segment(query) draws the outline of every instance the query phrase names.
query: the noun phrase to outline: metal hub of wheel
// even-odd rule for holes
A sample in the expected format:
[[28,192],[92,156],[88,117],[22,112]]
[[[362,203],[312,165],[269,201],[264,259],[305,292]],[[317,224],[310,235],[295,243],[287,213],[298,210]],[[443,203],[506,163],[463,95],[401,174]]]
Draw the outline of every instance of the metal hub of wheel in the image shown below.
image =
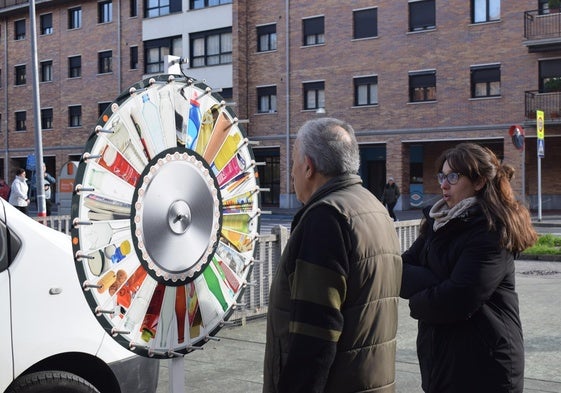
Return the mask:
[[158,281],[180,284],[196,276],[207,263],[215,250],[220,228],[220,206],[216,181],[210,172],[206,163],[194,152],[173,152],[166,152],[153,160],[154,164],[147,167],[133,202],[135,212],[133,222],[133,233],[136,239],[141,262]]

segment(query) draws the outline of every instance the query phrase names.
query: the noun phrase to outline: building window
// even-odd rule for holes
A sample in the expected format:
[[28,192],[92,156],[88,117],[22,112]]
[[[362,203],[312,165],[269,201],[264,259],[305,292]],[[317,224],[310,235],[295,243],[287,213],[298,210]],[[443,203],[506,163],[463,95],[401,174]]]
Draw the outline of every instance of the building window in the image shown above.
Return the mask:
[[493,21],[500,20],[500,4],[501,0],[471,0],[472,14],[472,23],[480,23]]
[[230,99],[230,101],[233,97],[233,88],[229,87],[230,88],[222,88],[220,95],[221,95],[223,99]]
[[43,35],[48,35],[53,34],[52,14],[43,14],[45,15],[40,15],[40,34]]
[[191,56],[190,63],[193,68],[223,64],[232,64],[232,35],[231,28],[224,29],[216,30],[191,34],[190,38],[191,40]]
[[190,0],[190,9],[200,9],[208,7],[221,5],[226,4],[231,4],[233,0]]
[[26,84],[26,66],[24,65],[18,65],[20,66],[15,66],[15,85],[22,85]]
[[409,1],[409,32],[426,30],[435,29],[436,25],[435,8],[435,0],[423,0],[419,1]]
[[47,109],[41,109],[41,128],[44,129],[53,129],[53,111],[52,107]]
[[111,104],[111,102],[100,102],[102,103],[98,103],[98,117],[101,117],[106,110]]
[[258,113],[273,113],[277,112],[277,97],[276,86],[270,86],[266,87],[261,87],[257,88],[258,106]]
[[181,12],[181,0],[145,0],[145,11],[144,13],[146,18],[150,18],[155,17],[166,15],[173,13]]
[[23,20],[18,20],[14,22],[14,26],[15,40],[21,40],[25,39],[26,33],[25,19],[21,19]]
[[72,8],[68,10],[68,29],[76,29],[81,28],[82,24],[82,11],[81,7],[75,7],[77,8]]
[[471,67],[471,90],[472,98],[491,97],[501,96],[500,86],[500,65],[491,65],[489,66],[477,66]]
[[436,101],[436,71],[423,71],[421,72],[413,72],[409,73],[409,88],[410,102]]
[[81,126],[82,122],[82,109],[80,105],[76,105],[78,106],[70,106],[68,107],[69,119],[69,127],[77,127]]
[[358,10],[353,11],[353,38],[356,39],[374,37],[378,36],[377,25],[377,8]]
[[556,60],[539,61],[539,85],[540,92],[546,93],[557,92],[561,92],[561,59],[554,59]]
[[271,51],[277,49],[277,43],[276,24],[272,24],[264,26],[257,26],[257,38],[258,36],[257,51],[260,52]]
[[19,111],[15,113],[16,131],[25,131],[26,129],[26,111]]
[[69,72],[68,77],[71,78],[76,78],[81,76],[81,56],[72,56],[74,57],[69,57]]
[[137,46],[134,46],[130,47],[130,69],[138,69],[138,48]]
[[98,52],[98,73],[100,74],[111,73],[112,71],[112,51],[106,51],[102,52]]
[[49,82],[53,80],[52,73],[53,72],[52,67],[52,61],[44,61],[40,63],[40,82]]
[[181,36],[177,37],[173,37],[147,41],[144,42],[145,56],[144,55],[145,67],[145,73],[151,74],[164,72],[164,56],[171,55],[182,57]]
[[130,17],[137,17],[138,15],[138,10],[137,12],[138,7],[138,3],[137,0],[130,0]]
[[108,23],[112,21],[112,1],[103,1],[98,3],[98,23]]
[[378,85],[377,87],[378,77],[376,76],[370,76],[368,77],[358,77],[354,78],[354,105],[356,106],[373,105],[378,104]]
[[316,18],[303,19],[303,45],[305,46],[316,45],[325,43],[324,28],[324,17],[314,17]]
[[320,82],[311,82],[303,84],[304,110],[310,110],[314,109],[325,108],[325,91],[324,82],[322,81]]

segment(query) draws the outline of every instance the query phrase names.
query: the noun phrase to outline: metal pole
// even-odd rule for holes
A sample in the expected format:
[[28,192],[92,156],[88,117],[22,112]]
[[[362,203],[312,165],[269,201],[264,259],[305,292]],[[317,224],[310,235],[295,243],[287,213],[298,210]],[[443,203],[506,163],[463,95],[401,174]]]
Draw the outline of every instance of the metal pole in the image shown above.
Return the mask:
[[285,175],[287,206],[285,207],[293,208],[290,194],[291,188],[290,189],[291,181],[291,173],[290,134],[290,84],[291,78],[290,71],[290,27],[289,0],[285,0],[285,20],[286,52],[285,56],[286,66],[285,65],[286,73],[286,141],[285,139],[286,147],[286,171]]
[[36,192],[38,215],[40,217],[46,216],[46,207],[45,194],[43,186],[43,178],[44,176],[42,168],[43,162],[43,153],[42,138],[41,121],[40,98],[39,86],[36,31],[35,8],[35,0],[30,0],[29,7],[31,38],[31,59],[33,83],[34,124],[35,128],[35,146],[36,166],[35,170],[36,176]]
[[538,168],[538,222],[541,222],[542,218],[542,203],[541,182],[541,157],[538,156],[538,160],[537,164]]

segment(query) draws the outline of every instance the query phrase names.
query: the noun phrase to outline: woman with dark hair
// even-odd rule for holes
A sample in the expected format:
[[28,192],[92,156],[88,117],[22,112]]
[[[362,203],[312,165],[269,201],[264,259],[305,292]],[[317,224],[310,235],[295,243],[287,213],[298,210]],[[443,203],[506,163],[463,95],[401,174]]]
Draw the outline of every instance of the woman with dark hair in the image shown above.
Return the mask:
[[537,235],[532,225],[529,211],[516,200],[510,182],[514,172],[512,167],[502,164],[491,150],[472,143],[462,143],[444,152],[437,160],[438,179],[442,193],[442,199],[424,210],[424,218],[419,237],[403,255],[403,269],[401,297],[409,299],[410,315],[418,321],[417,349],[422,379],[422,387],[425,392],[451,393],[474,392],[482,393],[523,392],[524,352],[522,328],[519,313],[518,297],[515,291],[515,269],[514,260],[518,253],[535,243]]
[[21,168],[16,169],[16,175],[13,182],[12,182],[10,195],[9,198],[9,203],[25,214],[28,214],[28,206],[30,201],[28,197],[28,187],[25,169]]

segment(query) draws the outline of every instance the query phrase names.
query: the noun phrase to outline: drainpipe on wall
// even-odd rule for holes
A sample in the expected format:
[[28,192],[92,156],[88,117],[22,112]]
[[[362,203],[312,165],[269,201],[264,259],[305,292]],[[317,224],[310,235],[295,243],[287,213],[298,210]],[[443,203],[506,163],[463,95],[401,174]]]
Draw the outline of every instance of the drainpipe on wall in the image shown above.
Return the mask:
[[289,3],[290,0],[285,0],[285,5],[286,51],[285,57],[286,67],[286,82],[285,80],[286,88],[286,180],[285,178],[286,186],[286,203],[288,208],[292,208],[292,199],[290,195],[291,171],[290,166],[291,162],[290,145],[290,26]]
[[122,90],[122,75],[121,66],[122,60],[121,51],[122,53],[121,46],[121,25],[122,27],[121,20],[121,1],[117,1],[117,53],[118,57],[117,68],[118,86],[118,90],[116,96],[120,94]]
[[[5,114],[4,119],[2,119],[5,140],[4,155],[4,172],[3,176],[6,182],[10,182],[8,167],[9,167],[9,146],[8,123],[8,72],[3,72],[3,81],[1,82],[4,87],[4,104],[3,113]],[[7,54],[8,53],[8,48],[7,39],[8,35],[7,28],[7,20],[2,20],[2,27],[6,26],[2,34],[4,46],[4,53]],[[4,70],[8,70],[8,57],[7,55],[4,58]]]

